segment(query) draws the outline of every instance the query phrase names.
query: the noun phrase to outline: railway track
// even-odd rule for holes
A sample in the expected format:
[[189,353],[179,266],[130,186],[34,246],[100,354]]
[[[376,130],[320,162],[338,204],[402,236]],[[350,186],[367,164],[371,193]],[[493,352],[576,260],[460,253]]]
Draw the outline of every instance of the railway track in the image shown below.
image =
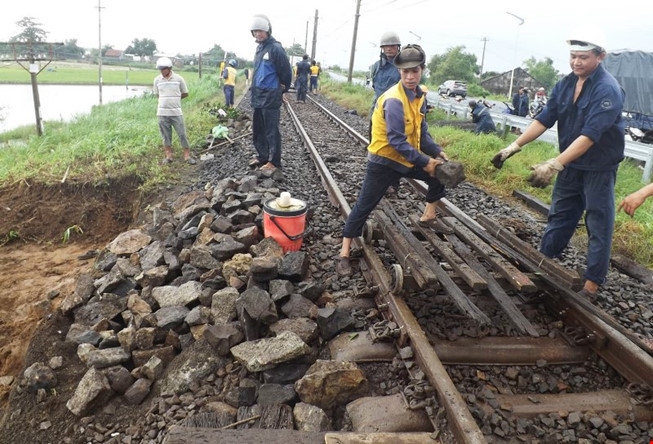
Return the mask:
[[[581,284],[578,274],[541,255],[531,244],[522,240],[497,220],[482,214],[473,219],[446,198],[441,213],[453,233],[443,234],[418,226],[416,216],[419,211],[415,206],[424,190],[423,184],[411,181],[406,188],[412,193],[386,197],[375,213],[363,237],[355,242],[362,255],[360,269],[370,286],[378,287],[377,305],[385,309],[385,317],[397,324],[399,346],[411,345],[422,370],[437,392],[438,402],[445,408],[450,429],[457,442],[484,442],[488,439],[474,419],[484,408],[468,408],[469,393],[461,393],[445,368],[452,365],[493,367],[509,374],[514,366],[549,366],[580,365],[599,357],[621,376],[613,380],[619,385],[599,390],[576,393],[563,386],[558,393],[515,393],[507,387],[495,387],[496,393],[487,393],[486,404],[498,404],[506,418],[526,418],[538,415],[608,410],[637,421],[651,422],[653,415],[650,389],[653,385],[653,361],[648,344],[622,326],[608,314],[575,294]],[[332,203],[337,206],[343,218],[348,215],[364,168],[366,137],[309,97],[312,105],[295,103],[286,107],[296,129],[311,156]],[[434,339],[421,325],[409,304],[413,294],[434,292],[445,295],[476,333],[476,337],[464,337],[453,340]],[[543,330],[530,313],[537,306],[545,309],[553,328]],[[337,128],[336,133],[312,130],[312,123],[318,120],[316,113],[322,114]],[[344,138],[352,149],[330,154],[328,148]],[[510,335],[491,334],[497,320],[509,325]],[[492,319],[480,307],[492,302]],[[382,239],[384,247],[380,250],[373,245]],[[388,264],[388,249],[395,255]]]

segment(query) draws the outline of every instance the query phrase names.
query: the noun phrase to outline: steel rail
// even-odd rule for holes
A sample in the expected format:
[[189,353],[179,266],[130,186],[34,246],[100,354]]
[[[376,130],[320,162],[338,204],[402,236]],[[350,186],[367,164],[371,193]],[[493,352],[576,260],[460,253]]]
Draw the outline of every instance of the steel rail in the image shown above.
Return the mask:
[[[457,208],[447,200],[442,199],[445,210],[453,215],[478,236],[501,253],[509,255],[529,271],[535,274],[553,290],[547,292],[552,296],[544,301],[549,310],[558,314],[568,324],[580,326],[585,330],[590,347],[620,374],[630,382],[645,384],[653,388],[653,357],[647,351],[643,343],[631,334],[615,320],[571,289],[566,277],[555,274],[553,268],[543,269],[540,265],[501,241],[464,213],[456,212]],[[426,185],[418,181],[409,181],[414,188],[422,193],[426,193]]]
[[[387,307],[393,319],[400,327],[403,340],[408,340],[413,349],[417,361],[430,383],[438,393],[440,402],[444,406],[451,431],[459,443],[474,444],[487,442],[463,399],[412,312],[403,299],[392,294],[390,285],[391,279],[381,259],[372,248],[365,244],[362,238],[356,238],[353,242],[362,251],[365,264],[364,275],[366,279],[379,287],[377,302],[380,307]],[[347,217],[351,209],[324,162],[299,121],[290,104],[286,102],[285,107],[312,158],[329,195],[330,200],[338,207],[343,218]],[[311,99],[316,106],[331,119],[351,134],[356,139],[367,144],[367,140],[320,104]]]

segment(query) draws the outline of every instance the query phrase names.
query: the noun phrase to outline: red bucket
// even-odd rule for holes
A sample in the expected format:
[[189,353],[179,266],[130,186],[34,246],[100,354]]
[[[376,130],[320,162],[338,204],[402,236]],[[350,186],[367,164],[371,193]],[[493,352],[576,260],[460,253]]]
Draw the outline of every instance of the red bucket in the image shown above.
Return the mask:
[[307,207],[306,203],[298,199],[291,198],[288,206],[283,206],[279,205],[279,199],[273,198],[264,203],[263,228],[265,237],[272,237],[282,248],[284,252],[294,251],[298,251],[302,244],[303,238],[310,230],[305,231]]

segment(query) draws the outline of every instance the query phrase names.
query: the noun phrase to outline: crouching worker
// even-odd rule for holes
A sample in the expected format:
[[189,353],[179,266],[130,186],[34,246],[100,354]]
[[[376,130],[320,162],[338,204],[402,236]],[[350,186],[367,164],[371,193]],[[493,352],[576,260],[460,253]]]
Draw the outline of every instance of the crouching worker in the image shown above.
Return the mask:
[[368,149],[368,158],[366,174],[356,202],[346,221],[343,231],[343,240],[336,266],[337,275],[346,276],[352,273],[349,258],[352,240],[362,235],[363,228],[368,217],[382,199],[389,186],[403,177],[418,179],[427,183],[426,207],[419,221],[432,224],[436,223],[436,207],[440,199],[445,196],[445,187],[435,177],[436,167],[445,161],[446,157],[442,149],[430,136],[425,118],[426,110],[426,96],[419,86],[425,65],[426,55],[419,45],[406,45],[395,58],[394,63],[400,72],[400,81],[389,89],[378,98],[372,116],[371,140]]
[[479,134],[481,133],[486,134],[493,133],[497,130],[490,114],[489,108],[482,102],[477,102],[471,99],[468,104],[471,110],[472,121],[476,124],[475,130],[475,134]]

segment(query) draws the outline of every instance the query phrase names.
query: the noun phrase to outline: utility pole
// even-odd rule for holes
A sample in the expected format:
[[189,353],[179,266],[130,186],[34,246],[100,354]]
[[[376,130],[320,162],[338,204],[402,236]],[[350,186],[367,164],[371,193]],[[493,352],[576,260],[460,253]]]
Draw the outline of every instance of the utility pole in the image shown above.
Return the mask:
[[307,54],[308,52],[308,47],[307,49],[308,42],[307,44],[308,38],[308,32],[309,22],[307,19],[306,24],[305,36],[304,49],[304,54]]
[[357,36],[358,23],[360,14],[360,10],[361,0],[357,0],[357,4],[356,8],[354,28],[350,58],[350,61],[348,73],[347,82],[351,84],[352,82],[352,78],[353,68],[355,56],[355,52]]
[[102,85],[103,81],[102,76],[102,58],[101,25],[101,10],[103,9],[101,6],[101,0],[98,0],[98,51],[98,74],[99,96],[99,105],[102,105]]
[[[52,43],[28,41],[30,42],[0,42],[0,46],[9,45],[11,46],[15,61],[24,69],[30,73],[31,82],[33,97],[36,122],[36,129],[38,137],[43,135],[43,128],[40,107],[40,99],[38,90],[37,75],[51,63],[54,54],[53,45],[62,46],[64,43]],[[49,58],[44,58],[46,46],[48,48]],[[48,61],[43,67],[40,67],[38,61]],[[29,67],[24,66],[22,62],[29,62]]]
[[488,39],[485,37],[484,36],[481,40],[483,43],[483,47],[481,63],[480,70],[479,78],[482,77],[484,64],[484,61],[486,46]]
[[517,26],[517,30],[515,40],[515,46],[513,60],[513,67],[511,71],[510,83],[509,88],[508,96],[509,100],[512,96],[514,80],[515,65],[516,61],[518,43],[519,31],[519,27],[524,24],[525,20],[522,18],[510,12],[506,12],[507,14],[512,16],[518,20],[519,22]]
[[311,54],[311,60],[315,60],[316,54],[317,31],[318,27],[318,11],[316,8],[315,12],[314,23],[313,36]]

